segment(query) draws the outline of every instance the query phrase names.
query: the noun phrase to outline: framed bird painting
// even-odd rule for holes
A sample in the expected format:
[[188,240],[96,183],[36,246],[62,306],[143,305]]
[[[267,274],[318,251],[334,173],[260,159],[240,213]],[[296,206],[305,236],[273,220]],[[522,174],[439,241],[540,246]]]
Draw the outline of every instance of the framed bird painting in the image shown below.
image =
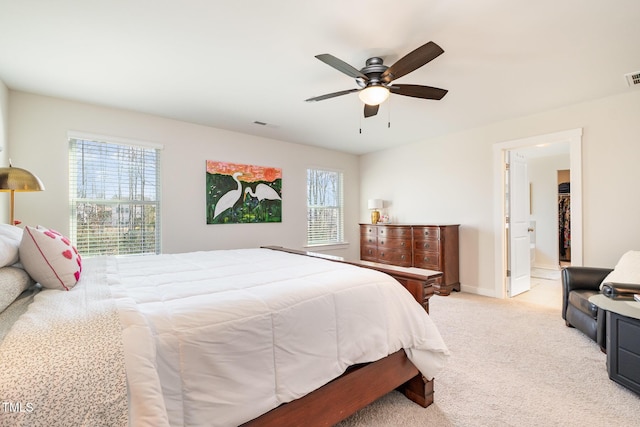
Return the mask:
[[238,164],[218,161],[206,160],[206,214],[207,224],[224,224],[282,222],[282,172],[280,168]]

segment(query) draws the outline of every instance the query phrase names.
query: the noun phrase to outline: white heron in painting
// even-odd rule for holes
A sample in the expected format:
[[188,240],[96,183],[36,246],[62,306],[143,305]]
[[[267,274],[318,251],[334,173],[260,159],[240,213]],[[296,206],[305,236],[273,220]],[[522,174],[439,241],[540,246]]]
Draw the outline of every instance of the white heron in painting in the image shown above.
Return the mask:
[[276,191],[271,187],[265,184],[260,183],[256,187],[255,193],[249,186],[245,190],[245,199],[247,194],[254,198],[258,198],[258,201],[267,200],[281,200],[281,198]]
[[242,196],[242,186],[238,178],[238,177],[242,175],[242,172],[235,172],[232,176],[238,185],[237,189],[226,192],[218,201],[215,206],[214,213],[214,219],[228,209],[233,207],[240,199]]

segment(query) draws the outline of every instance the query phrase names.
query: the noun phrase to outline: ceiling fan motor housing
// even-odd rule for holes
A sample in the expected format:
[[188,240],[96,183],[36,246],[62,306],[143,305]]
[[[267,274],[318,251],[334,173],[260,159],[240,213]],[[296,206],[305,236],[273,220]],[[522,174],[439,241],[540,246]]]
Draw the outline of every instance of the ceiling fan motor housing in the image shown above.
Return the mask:
[[383,64],[383,59],[379,57],[373,57],[366,60],[366,66],[359,71],[364,74],[368,77],[368,81],[361,77],[356,77],[356,82],[359,87],[363,88],[367,86],[378,85],[383,85],[383,82],[381,78],[382,73],[389,68]]

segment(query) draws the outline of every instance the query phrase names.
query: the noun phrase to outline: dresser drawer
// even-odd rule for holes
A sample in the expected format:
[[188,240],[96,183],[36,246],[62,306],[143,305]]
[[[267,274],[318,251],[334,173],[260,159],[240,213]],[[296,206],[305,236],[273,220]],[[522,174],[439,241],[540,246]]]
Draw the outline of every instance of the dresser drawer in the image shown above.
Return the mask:
[[414,248],[416,251],[431,252],[436,252],[436,253],[440,252],[440,241],[433,239],[426,240],[414,240]]
[[373,245],[373,246],[377,245],[377,236],[374,234],[362,234],[360,240],[361,247],[363,245]]
[[440,237],[440,227],[425,226],[423,227],[413,227],[413,236],[414,240],[438,240]]
[[412,241],[398,238],[391,238],[379,236],[377,240],[378,248],[381,249],[385,248],[388,249],[405,249],[410,250],[411,246],[411,242]]
[[437,252],[415,251],[413,261],[413,265],[418,268],[422,268],[440,271],[441,270],[440,261],[440,254]]
[[372,225],[361,225],[360,227],[361,235],[368,234],[377,235],[378,231],[376,226]]
[[382,226],[378,228],[378,235],[380,239],[380,237],[391,238],[396,238],[411,239],[412,233],[411,227],[396,227],[398,226],[386,227]]
[[378,251],[376,246],[361,245],[360,250],[360,258],[363,260],[371,261],[376,262],[378,257]]
[[387,263],[407,267],[411,266],[412,262],[411,255],[411,250],[389,249],[383,249],[379,248],[377,256],[378,262]]

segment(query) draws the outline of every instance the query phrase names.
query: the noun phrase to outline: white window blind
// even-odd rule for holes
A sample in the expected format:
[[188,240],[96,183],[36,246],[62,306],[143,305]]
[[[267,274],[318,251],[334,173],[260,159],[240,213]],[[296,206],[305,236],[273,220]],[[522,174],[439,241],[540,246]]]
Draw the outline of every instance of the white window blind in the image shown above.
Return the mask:
[[155,254],[160,252],[160,206],[159,171],[160,149],[77,138],[69,138],[69,144],[71,227],[71,238],[82,256],[87,257],[102,255]]
[[307,240],[307,245],[316,245],[344,243],[343,209],[343,176],[341,172],[317,169],[307,169],[307,209],[308,213]]

